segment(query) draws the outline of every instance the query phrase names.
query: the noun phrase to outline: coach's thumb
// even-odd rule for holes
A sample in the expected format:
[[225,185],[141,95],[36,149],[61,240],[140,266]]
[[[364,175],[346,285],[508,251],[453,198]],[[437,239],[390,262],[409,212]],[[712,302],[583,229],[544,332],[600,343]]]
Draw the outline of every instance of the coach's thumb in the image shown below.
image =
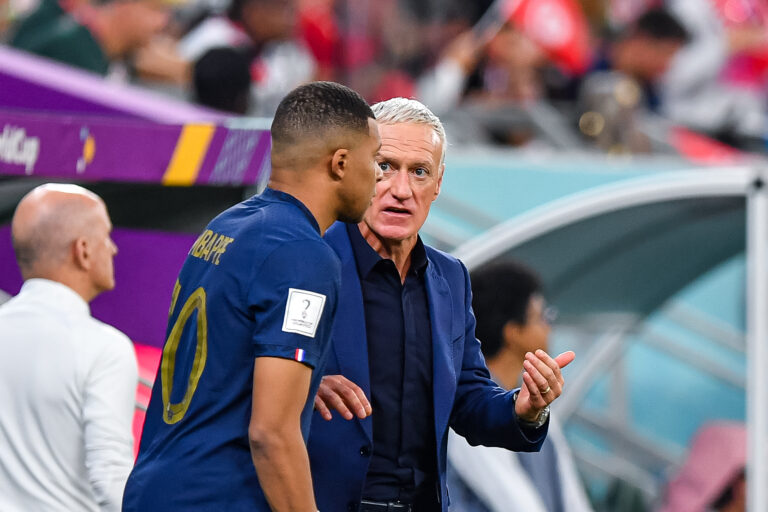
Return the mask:
[[555,361],[561,369],[563,368],[572,362],[575,358],[575,353],[572,351],[567,351],[555,357]]

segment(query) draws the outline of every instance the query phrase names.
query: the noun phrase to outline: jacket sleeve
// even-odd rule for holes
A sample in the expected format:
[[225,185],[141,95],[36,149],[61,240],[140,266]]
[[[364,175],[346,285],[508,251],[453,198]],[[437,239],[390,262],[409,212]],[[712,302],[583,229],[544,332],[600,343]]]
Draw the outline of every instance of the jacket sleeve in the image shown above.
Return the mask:
[[[465,326],[463,340],[463,351],[454,404],[451,414],[450,426],[459,434],[466,438],[471,445],[480,445],[500,447],[515,451],[533,452],[539,450],[547,434],[548,422],[539,429],[526,428],[521,426],[516,415],[514,400],[516,390],[506,391],[495,384],[491,379],[480,348],[480,341],[475,338],[475,318],[471,307],[472,297],[469,275],[463,264],[459,262],[463,277],[463,313]],[[459,290],[452,290],[455,294]]]

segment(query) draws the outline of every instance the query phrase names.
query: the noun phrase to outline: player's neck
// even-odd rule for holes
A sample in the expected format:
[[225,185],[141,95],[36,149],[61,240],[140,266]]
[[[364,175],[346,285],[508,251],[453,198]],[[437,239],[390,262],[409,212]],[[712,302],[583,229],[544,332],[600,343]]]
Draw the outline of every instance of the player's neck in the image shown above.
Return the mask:
[[324,235],[326,230],[335,222],[336,218],[331,204],[327,199],[327,194],[321,193],[322,185],[313,183],[307,181],[289,180],[281,179],[273,174],[268,184],[269,188],[283,192],[288,194],[299,200],[312,214],[319,226],[321,236]]

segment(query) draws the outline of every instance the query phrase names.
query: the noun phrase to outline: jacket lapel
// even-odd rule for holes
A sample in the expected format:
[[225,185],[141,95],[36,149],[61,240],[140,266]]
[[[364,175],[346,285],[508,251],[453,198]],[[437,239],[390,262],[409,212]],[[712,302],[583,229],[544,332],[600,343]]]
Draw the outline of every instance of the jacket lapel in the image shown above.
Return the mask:
[[[332,336],[332,346],[338,361],[341,374],[359,386],[370,400],[370,381],[364,307],[361,287],[354,256],[344,223],[337,223],[326,232],[325,241],[337,252],[342,264],[341,289]],[[364,420],[354,419],[360,423],[369,440],[372,440],[372,423],[370,417]]]
[[439,442],[448,423],[452,407],[456,384],[451,333],[451,326],[453,314],[450,292],[447,282],[437,271],[434,263],[430,258],[427,275],[426,285],[430,311],[430,318],[432,330],[433,356],[433,397],[435,416],[435,431]]

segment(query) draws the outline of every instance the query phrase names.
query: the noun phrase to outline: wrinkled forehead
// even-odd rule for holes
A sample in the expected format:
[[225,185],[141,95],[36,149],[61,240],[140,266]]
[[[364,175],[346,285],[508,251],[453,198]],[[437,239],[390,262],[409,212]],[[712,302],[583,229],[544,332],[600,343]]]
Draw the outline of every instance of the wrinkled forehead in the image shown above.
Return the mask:
[[391,154],[417,154],[423,158],[429,158],[436,166],[441,163],[443,151],[442,141],[436,131],[430,125],[423,123],[412,123],[406,122],[392,124],[378,123],[382,144],[380,154],[384,155]]

